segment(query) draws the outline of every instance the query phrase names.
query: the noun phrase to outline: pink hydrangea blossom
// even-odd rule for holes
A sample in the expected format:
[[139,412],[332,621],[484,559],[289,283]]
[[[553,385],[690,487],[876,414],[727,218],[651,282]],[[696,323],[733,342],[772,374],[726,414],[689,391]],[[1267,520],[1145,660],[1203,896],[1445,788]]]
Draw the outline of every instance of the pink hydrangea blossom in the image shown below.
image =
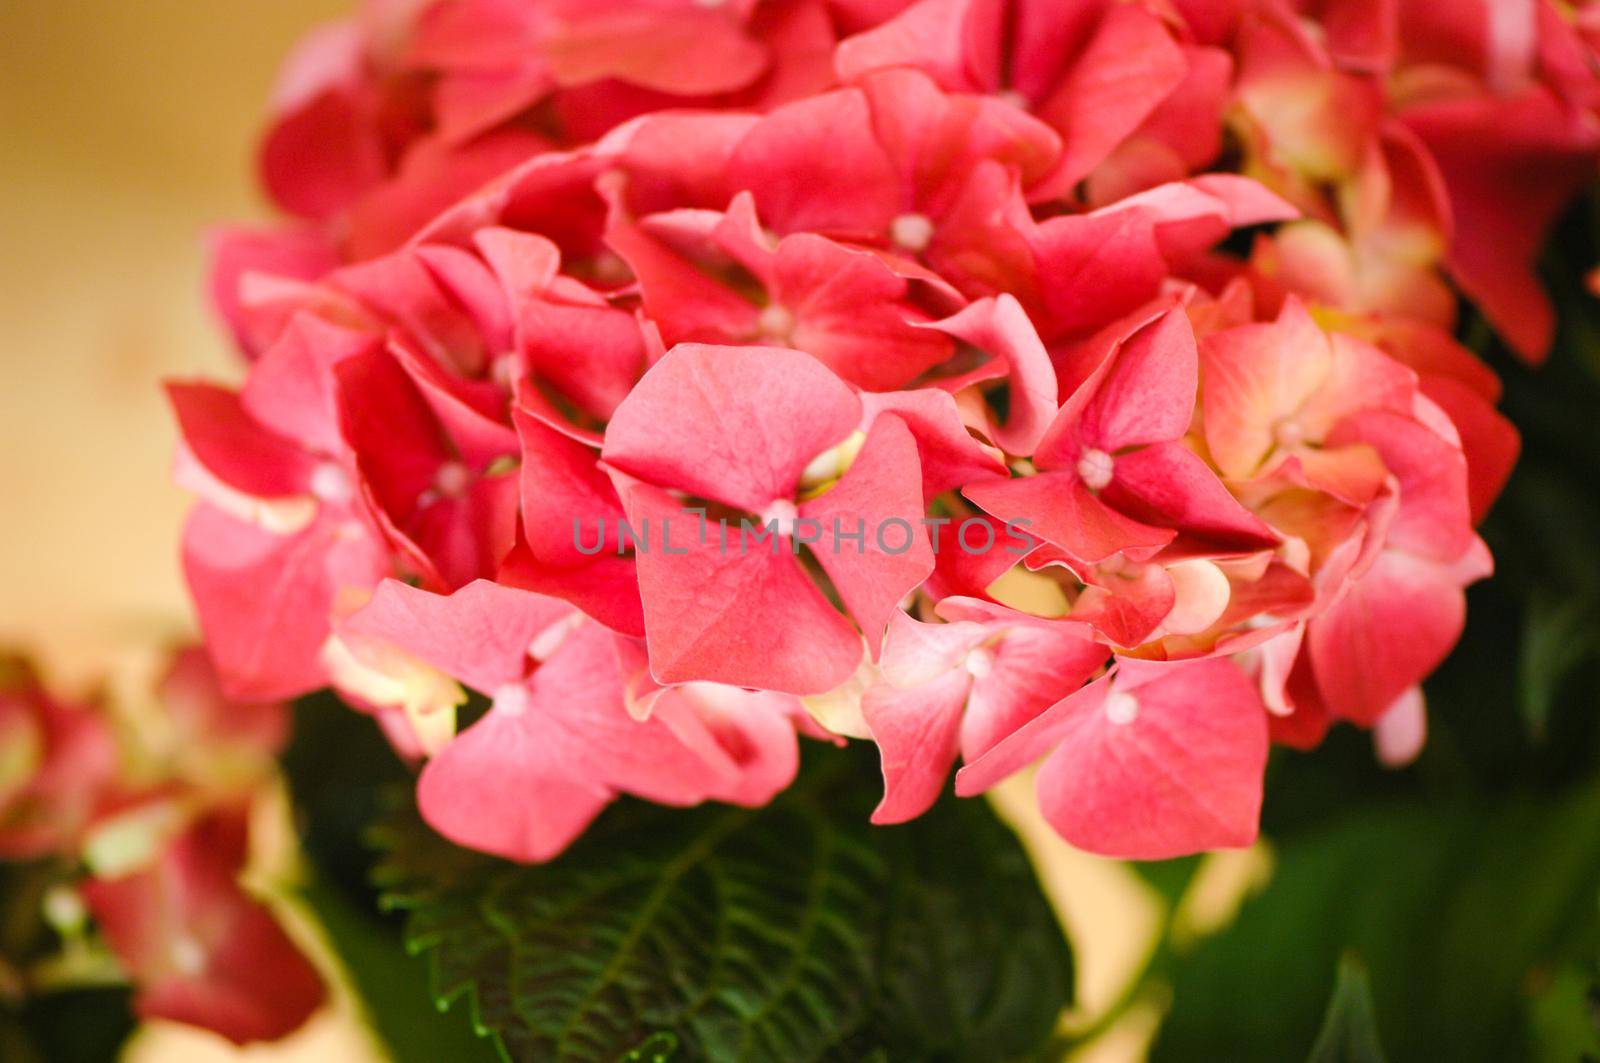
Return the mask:
[[[1535,2],[1515,21],[1478,2],[799,0],[696,4],[546,0],[373,0],[357,18],[311,38],[285,70],[261,157],[268,190],[294,220],[217,236],[213,296],[248,360],[243,385],[175,384],[180,479],[202,497],[184,541],[189,583],[224,684],[234,694],[282,698],[332,684],[420,768],[422,813],[457,842],[529,861],[553,858],[619,793],[675,804],[765,801],[793,776],[797,735],[872,738],[883,754],[885,823],[918,815],[949,785],[972,795],[1035,762],[1041,811],[1075,845],[1120,856],[1160,857],[1254,839],[1268,741],[1313,745],[1337,720],[1375,729],[1386,761],[1412,756],[1427,732],[1420,686],[1462,631],[1465,587],[1492,567],[1475,529],[1505,482],[1519,449],[1492,372],[1452,338],[1462,291],[1524,357],[1537,361],[1550,341],[1549,309],[1529,264],[1552,219],[1600,159],[1593,43],[1557,4]],[[486,715],[457,733],[465,687],[492,700]]]

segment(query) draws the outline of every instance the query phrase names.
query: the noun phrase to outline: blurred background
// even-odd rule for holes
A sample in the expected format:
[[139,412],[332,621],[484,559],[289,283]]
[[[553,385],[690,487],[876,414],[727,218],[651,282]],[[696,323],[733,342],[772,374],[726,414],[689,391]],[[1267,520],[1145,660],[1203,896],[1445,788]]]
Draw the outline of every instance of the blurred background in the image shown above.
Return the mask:
[[[192,629],[177,562],[178,530],[188,502],[167,476],[174,437],[158,381],[168,375],[236,376],[230,353],[201,298],[203,231],[215,221],[265,215],[251,177],[255,132],[276,65],[298,33],[346,8],[339,0],[0,0],[0,328],[0,608],[0,642],[36,653],[49,675],[69,687],[139,673],[162,646]],[[127,1050],[132,1061],[377,1059],[342,993],[332,1009],[283,1044],[236,1051],[212,1034],[168,1024],[141,1032]]]
[[0,555],[0,639],[25,642],[59,672],[92,669],[101,653],[179,629],[188,622],[175,550],[185,499],[165,475],[174,437],[157,380],[170,374],[232,374],[231,358],[201,298],[202,233],[213,222],[265,213],[251,177],[253,142],[275,67],[299,32],[347,7],[339,0],[140,0],[0,0],[0,235],[0,321],[4,322],[0,400],[0,481],[6,548]]

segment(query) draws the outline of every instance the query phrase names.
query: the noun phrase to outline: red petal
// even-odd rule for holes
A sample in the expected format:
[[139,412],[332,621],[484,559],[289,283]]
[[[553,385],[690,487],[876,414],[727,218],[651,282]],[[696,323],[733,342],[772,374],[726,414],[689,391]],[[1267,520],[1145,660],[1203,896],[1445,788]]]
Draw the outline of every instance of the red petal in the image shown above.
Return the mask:
[[758,513],[776,500],[793,498],[802,471],[817,455],[843,440],[860,423],[861,403],[844,383],[809,355],[781,348],[723,347],[687,344],[674,348],[649,371],[621,405],[607,428],[603,456],[605,462],[641,480]]
[[[820,524],[820,540],[812,545],[813,553],[865,635],[874,660],[890,615],[898,609],[900,601],[932,572],[935,560],[921,521],[924,514],[916,445],[906,424],[892,414],[877,418],[858,457],[839,482],[824,494],[799,506],[800,517]],[[845,537],[859,531],[864,533],[864,545]]]
[[[624,498],[631,524],[642,533],[649,521],[650,548],[636,553],[652,673],[662,684],[702,680],[797,694],[825,693],[840,685],[856,670],[862,654],[861,637],[807,578],[786,538],[779,536],[775,554],[769,541],[742,542],[739,527],[728,527],[728,544],[721,545],[718,527],[709,523],[701,543],[696,519],[660,490],[642,484],[631,489]],[[672,553],[667,553],[662,532],[670,527]]]
[[872,815],[872,822],[879,824],[901,823],[924,813],[937,799],[957,755],[958,735],[971,677],[961,670],[953,670],[931,682],[904,690],[883,683],[872,687],[862,699],[862,711],[880,752],[886,793]]
[[572,616],[571,607],[561,601],[477,579],[446,597],[389,578],[379,585],[368,604],[338,624],[339,634],[385,642],[421,659],[483,693],[492,694],[504,684],[519,682],[531,666],[530,653],[538,634]]
[[[1072,844],[1091,852],[1128,859],[1164,859],[1207,849],[1250,845],[1257,833],[1268,744],[1266,714],[1251,683],[1229,660],[1212,659],[1172,666],[1146,666],[1150,676],[1138,676],[1126,663],[1108,698],[1095,708],[1080,708],[1057,749],[1040,770],[1036,784],[1041,814]],[[1136,716],[1124,723],[1115,714],[1122,698],[1134,698]]]

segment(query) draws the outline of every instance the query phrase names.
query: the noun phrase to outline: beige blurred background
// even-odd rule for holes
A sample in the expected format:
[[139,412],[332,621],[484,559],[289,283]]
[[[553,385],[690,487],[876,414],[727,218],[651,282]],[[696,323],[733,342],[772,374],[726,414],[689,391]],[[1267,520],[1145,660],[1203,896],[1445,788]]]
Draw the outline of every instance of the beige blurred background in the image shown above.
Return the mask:
[[[186,499],[167,479],[173,435],[157,383],[163,376],[203,374],[233,380],[238,372],[202,297],[202,231],[214,222],[266,215],[252,178],[253,141],[277,62],[306,26],[347,11],[349,0],[0,0],[0,445],[0,640],[32,649],[60,679],[80,684],[190,630],[175,549]],[[1079,951],[1081,1018],[1104,1008],[1139,962],[1158,915],[1154,901],[1121,866],[1075,854],[1035,820],[1021,823]],[[235,1053],[215,1036],[168,1026],[143,1032],[128,1053],[140,1063],[223,1059],[358,1061],[377,1058],[343,994],[334,1007],[287,1043]],[[1136,1059],[1157,1013],[1147,1006],[1097,1047],[1095,1059]],[[1216,873],[1223,910],[1256,863],[1234,861]],[[1029,821],[1025,791],[1012,790],[1005,803],[1012,816]]]
[[[266,214],[250,176],[255,129],[277,63],[298,33],[344,9],[343,0],[0,0],[0,642],[23,645],[41,656],[54,675],[74,684],[126,667],[159,644],[191,630],[175,550],[186,499],[167,479],[173,437],[157,382],[170,374],[237,375],[230,354],[201,297],[201,234],[212,222]],[[140,1063],[181,1063],[231,1059],[359,1062],[378,1058],[342,993],[334,1006],[284,1044],[235,1052],[214,1035],[165,1024],[140,1033],[127,1055]]]
[[344,0],[0,0],[0,326],[0,537],[0,638],[34,644],[60,668],[88,668],[102,648],[159,635],[187,623],[174,546],[185,500],[165,476],[173,437],[156,383],[165,374],[232,373],[229,355],[200,297],[202,231],[214,221],[265,213],[250,176],[254,134],[277,61],[305,26],[339,13]]

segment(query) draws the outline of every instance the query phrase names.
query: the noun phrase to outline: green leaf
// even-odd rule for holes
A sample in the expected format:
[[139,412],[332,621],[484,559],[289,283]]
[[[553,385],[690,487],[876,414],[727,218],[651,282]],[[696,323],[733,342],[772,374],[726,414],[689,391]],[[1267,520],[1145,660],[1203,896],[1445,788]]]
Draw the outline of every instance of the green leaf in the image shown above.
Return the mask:
[[427,966],[419,957],[398,957],[396,930],[359,906],[330,883],[315,878],[297,889],[297,894],[315,915],[347,972],[380,1040],[395,1063],[436,1063],[441,1060],[462,1063],[495,1060],[493,1048],[477,1037],[460,1015],[440,1017],[427,992]]
[[1370,986],[1366,970],[1359,960],[1348,954],[1340,960],[1333,993],[1319,1034],[1308,1057],[1308,1063],[1385,1063],[1379,1039]]
[[1574,964],[1556,972],[1535,993],[1530,1012],[1536,1058],[1553,1063],[1586,1063],[1600,1058],[1600,989],[1591,965],[1587,971]]
[[1291,1059],[1313,1041],[1328,991],[1327,973],[1347,950],[1360,954],[1372,975],[1377,1020],[1388,1052],[1397,1060],[1497,1061],[1527,1056],[1531,991],[1544,971],[1574,955],[1592,957],[1597,930],[1595,889],[1600,880],[1600,783],[1592,782],[1563,796],[1461,799],[1444,804],[1411,800],[1385,807],[1369,804],[1341,820],[1280,840],[1272,883],[1243,906],[1235,925],[1200,944],[1173,967],[1173,1004],[1156,1044],[1155,1059],[1226,1058],[1239,1061]]
[[37,995],[0,1011],[0,1058],[11,1063],[97,1063],[116,1058],[136,1028],[129,988],[119,986],[68,989]]
[[1026,1057],[1047,1040],[1072,993],[1071,953],[1014,837],[981,802],[947,800],[910,826],[875,829],[866,821],[881,785],[870,750],[815,748],[798,783],[765,810],[712,807],[678,811],[632,801],[619,802],[565,855],[547,866],[523,867],[464,852],[432,834],[411,815],[395,818],[375,833],[388,854],[377,874],[388,904],[408,912],[408,945],[429,955],[440,1003],[469,998],[474,1023],[512,1059],[577,1061],[630,1059],[795,1061],[829,1059],[1005,1060]]
[[1541,739],[1547,734],[1560,688],[1582,663],[1600,652],[1600,603],[1586,597],[1559,598],[1548,594],[1534,594],[1525,617],[1519,666],[1519,686],[1523,713],[1533,733]]

